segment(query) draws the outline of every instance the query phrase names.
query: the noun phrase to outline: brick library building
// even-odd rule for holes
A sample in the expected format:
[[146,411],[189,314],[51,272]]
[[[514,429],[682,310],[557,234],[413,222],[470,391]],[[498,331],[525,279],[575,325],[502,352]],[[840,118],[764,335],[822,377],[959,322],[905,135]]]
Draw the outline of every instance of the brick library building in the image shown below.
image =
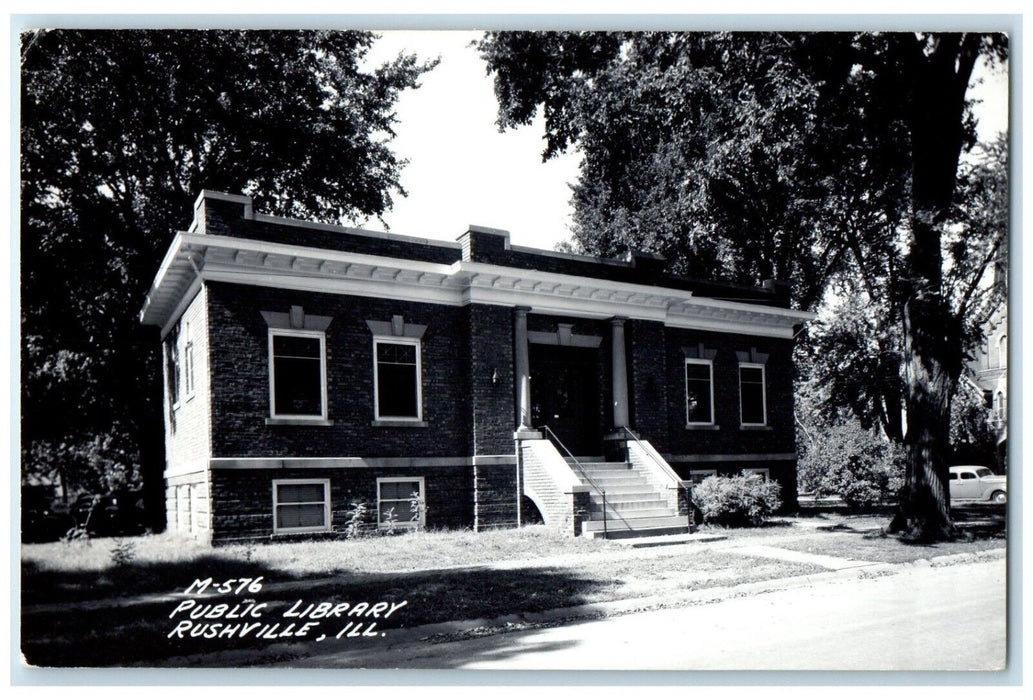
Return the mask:
[[250,197],[203,191],[188,229],[175,235],[146,298],[140,321],[161,328],[164,363],[167,513],[169,530],[191,533],[210,543],[343,535],[363,503],[369,528],[505,528],[540,522],[580,537],[622,537],[683,532],[690,526],[690,486],[708,475],[746,473],[780,482],[785,507],[795,506],[796,476],[792,355],[794,334],[812,314],[789,309],[788,288],[773,280],[753,289],[670,275],[661,257],[634,252],[621,261],[511,246],[507,231],[472,226],[453,243],[269,216],[256,212]]

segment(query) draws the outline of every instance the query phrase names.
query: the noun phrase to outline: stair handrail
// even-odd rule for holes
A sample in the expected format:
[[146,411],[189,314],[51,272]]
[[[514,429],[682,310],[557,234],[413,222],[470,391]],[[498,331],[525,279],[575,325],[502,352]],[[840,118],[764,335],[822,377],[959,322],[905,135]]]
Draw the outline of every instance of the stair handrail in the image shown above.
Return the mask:
[[603,538],[608,540],[607,511],[607,502],[605,489],[601,488],[586,472],[579,461],[564,444],[548,425],[542,425],[540,429],[545,434],[551,437],[554,442],[562,449],[572,461],[577,470],[584,478],[592,488],[596,490],[600,495],[602,499],[603,515]]
[[687,522],[690,532],[692,531],[692,502],[691,487],[686,485],[684,482],[671,467],[659,459],[653,454],[653,450],[648,447],[643,442],[637,435],[626,426],[621,426],[621,428],[641,449],[655,463],[660,467],[662,471],[675,480],[680,488],[686,492],[687,515]]

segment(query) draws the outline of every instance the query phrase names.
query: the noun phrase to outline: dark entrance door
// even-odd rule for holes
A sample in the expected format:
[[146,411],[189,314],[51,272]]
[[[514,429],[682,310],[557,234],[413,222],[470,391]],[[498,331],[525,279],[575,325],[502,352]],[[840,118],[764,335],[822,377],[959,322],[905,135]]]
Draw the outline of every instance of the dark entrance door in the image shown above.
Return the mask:
[[598,350],[591,348],[585,348],[530,344],[529,349],[531,384],[531,416],[534,427],[548,425],[574,455],[591,455],[600,453],[601,443]]

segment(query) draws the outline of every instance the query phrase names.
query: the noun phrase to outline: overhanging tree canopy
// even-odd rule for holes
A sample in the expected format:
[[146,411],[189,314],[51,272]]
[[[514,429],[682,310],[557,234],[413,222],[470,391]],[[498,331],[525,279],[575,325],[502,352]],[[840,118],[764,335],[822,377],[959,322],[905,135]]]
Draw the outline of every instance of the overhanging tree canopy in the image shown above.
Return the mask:
[[22,427],[23,475],[58,476],[71,487],[98,489],[104,482],[137,481],[141,471],[155,477],[153,499],[160,504],[163,461],[159,343],[136,319],[143,297],[174,232],[184,223],[201,188],[249,194],[269,213],[335,222],[361,220],[387,212],[404,162],[390,150],[395,102],[401,90],[416,87],[420,76],[432,67],[404,54],[380,67],[365,69],[362,60],[376,37],[365,32],[285,31],[115,31],[53,30],[22,35],[21,154]]
[[971,304],[948,304],[943,269],[965,270],[963,287],[978,286],[977,242],[951,235],[960,152],[972,145],[974,129],[965,93],[977,58],[1006,59],[1007,37],[980,34],[576,33],[488,33],[478,46],[495,80],[500,128],[529,123],[539,106],[545,114],[546,158],[576,143],[583,155],[581,176],[574,189],[576,245],[587,252],[612,255],[633,246],[664,253],[678,271],[755,283],[772,276],[793,282],[795,303],[810,308],[819,302],[830,280],[852,274],[869,297],[900,321],[905,348],[895,357],[892,339],[880,338],[875,370],[884,375],[905,362],[909,496],[903,502],[904,523],[914,538],[950,536],[946,482],[950,396],[962,368]]

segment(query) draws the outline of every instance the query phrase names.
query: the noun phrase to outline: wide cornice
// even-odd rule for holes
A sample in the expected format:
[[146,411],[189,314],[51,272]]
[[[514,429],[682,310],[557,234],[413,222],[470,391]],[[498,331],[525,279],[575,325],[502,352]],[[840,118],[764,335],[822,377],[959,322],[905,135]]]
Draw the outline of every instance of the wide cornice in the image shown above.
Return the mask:
[[475,304],[528,307],[535,313],[601,318],[616,316],[660,322],[672,327],[718,331],[770,337],[792,338],[795,326],[815,317],[809,312],[695,296],[691,291],[501,266],[473,261],[459,261],[447,264],[338,251],[226,236],[181,232],[176,235],[160,267],[140,313],[141,323],[162,327],[163,336],[180,315],[204,282],[218,282],[459,306]]

